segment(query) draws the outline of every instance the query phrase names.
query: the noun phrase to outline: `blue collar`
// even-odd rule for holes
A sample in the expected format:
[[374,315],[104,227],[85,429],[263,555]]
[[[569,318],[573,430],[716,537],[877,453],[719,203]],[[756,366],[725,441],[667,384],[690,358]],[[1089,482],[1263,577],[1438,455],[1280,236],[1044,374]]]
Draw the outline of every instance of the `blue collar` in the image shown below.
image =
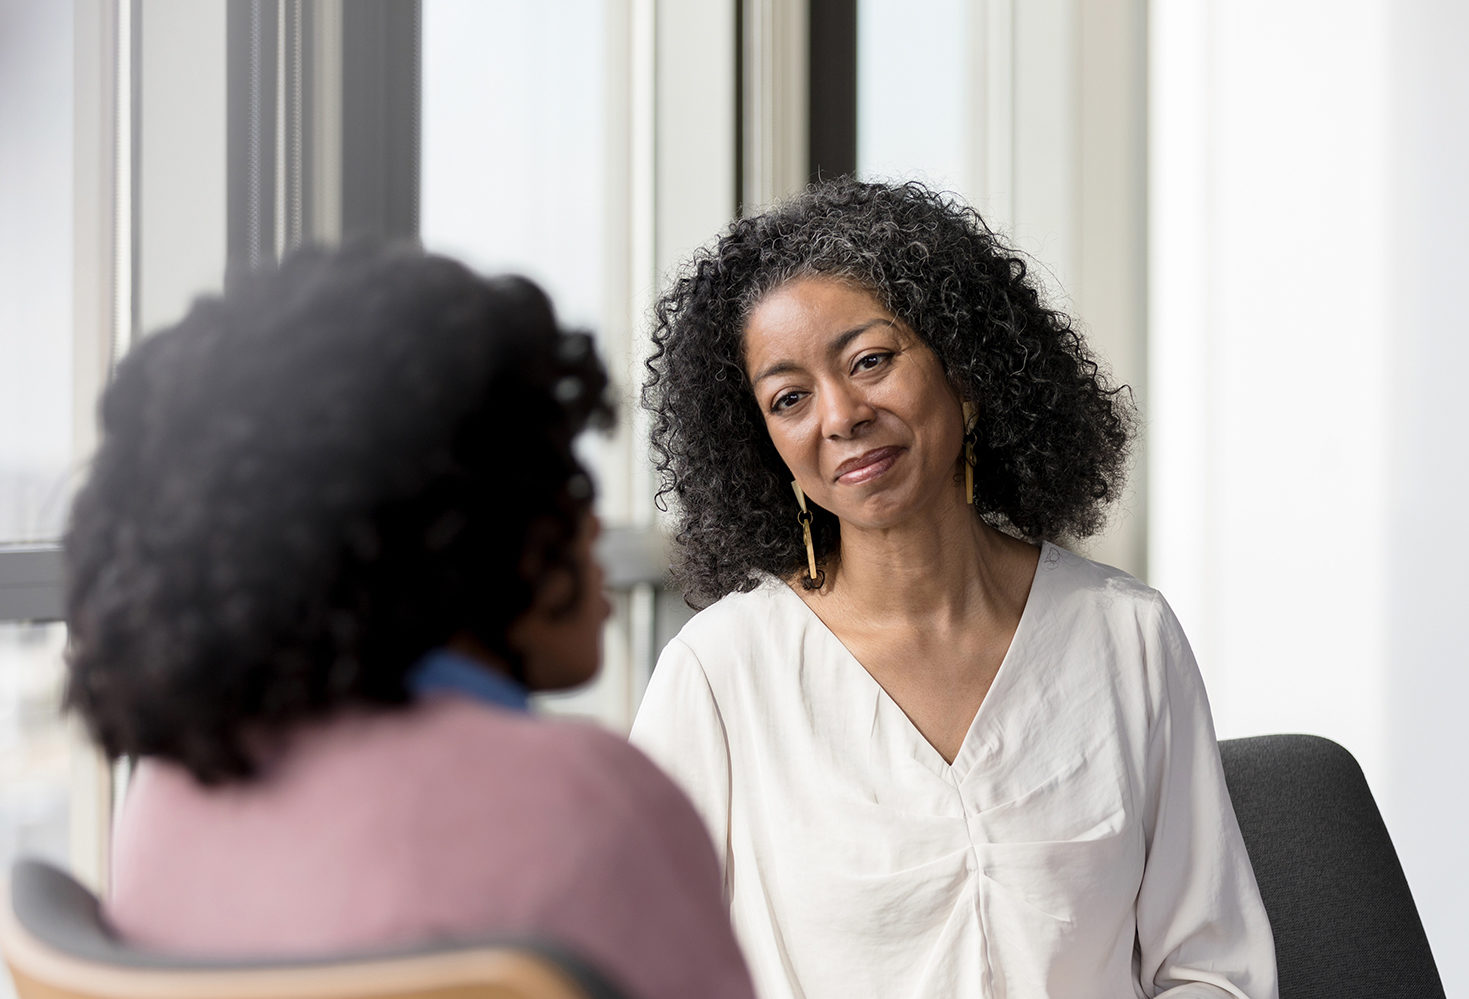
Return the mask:
[[524,687],[508,676],[465,655],[443,648],[430,651],[422,657],[407,677],[409,689],[418,697],[431,692],[458,693],[487,703],[522,712],[529,711],[528,694]]

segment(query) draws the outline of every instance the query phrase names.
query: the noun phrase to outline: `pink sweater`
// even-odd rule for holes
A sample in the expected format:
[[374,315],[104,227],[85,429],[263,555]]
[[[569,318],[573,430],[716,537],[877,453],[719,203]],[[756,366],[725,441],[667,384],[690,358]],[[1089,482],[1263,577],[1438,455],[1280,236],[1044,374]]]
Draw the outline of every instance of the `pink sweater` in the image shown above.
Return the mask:
[[689,802],[648,760],[622,740],[587,725],[536,719],[454,696],[434,696],[405,711],[344,716],[302,729],[261,779],[209,790],[176,766],[153,760],[139,765],[116,830],[109,915],[123,935],[143,944],[181,952],[226,955],[304,954],[494,932],[542,934],[586,956],[637,999],[750,998],[754,992],[730,928],[712,844]]

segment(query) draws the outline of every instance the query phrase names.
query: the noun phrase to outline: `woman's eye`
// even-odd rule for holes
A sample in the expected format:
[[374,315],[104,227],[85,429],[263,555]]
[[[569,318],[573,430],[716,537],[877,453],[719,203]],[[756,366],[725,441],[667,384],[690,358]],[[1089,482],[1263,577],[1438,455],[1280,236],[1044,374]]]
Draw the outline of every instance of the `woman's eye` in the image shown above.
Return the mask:
[[891,354],[887,352],[876,352],[864,355],[855,362],[854,371],[862,371],[873,370],[891,358]]
[[803,394],[797,391],[792,391],[776,397],[771,406],[772,412],[779,412],[789,408],[799,402]]

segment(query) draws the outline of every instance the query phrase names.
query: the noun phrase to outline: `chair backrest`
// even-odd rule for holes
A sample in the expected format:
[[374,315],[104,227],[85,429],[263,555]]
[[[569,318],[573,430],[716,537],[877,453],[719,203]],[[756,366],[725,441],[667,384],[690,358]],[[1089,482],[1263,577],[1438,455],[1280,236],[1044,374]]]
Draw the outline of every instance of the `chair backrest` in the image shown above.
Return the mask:
[[21,999],[626,999],[605,977],[560,947],[540,941],[497,940],[447,943],[409,950],[279,962],[210,961],[176,957],[129,946],[108,929],[95,896],[64,872],[40,861],[20,860],[12,867],[8,903],[0,907],[0,947]]
[[1444,990],[1414,901],[1386,828],[1359,765],[1347,750],[1325,738],[1297,735],[1274,735],[1220,742],[1226,781],[1275,937],[1281,999],[1444,999]]

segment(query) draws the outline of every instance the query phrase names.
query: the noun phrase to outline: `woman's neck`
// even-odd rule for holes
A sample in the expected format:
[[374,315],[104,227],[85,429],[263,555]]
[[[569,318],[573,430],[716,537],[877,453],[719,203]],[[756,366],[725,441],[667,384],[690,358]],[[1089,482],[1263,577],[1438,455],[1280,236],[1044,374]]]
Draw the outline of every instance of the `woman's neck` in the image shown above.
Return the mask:
[[926,620],[938,624],[973,620],[976,614],[1018,615],[1025,602],[1037,557],[1035,547],[1005,535],[981,521],[967,504],[946,503],[930,508],[925,515],[900,526],[875,530],[842,525],[840,553],[828,571],[828,583],[819,595],[813,593],[807,602],[831,602],[841,605],[845,616],[876,624],[892,619],[910,624]]

